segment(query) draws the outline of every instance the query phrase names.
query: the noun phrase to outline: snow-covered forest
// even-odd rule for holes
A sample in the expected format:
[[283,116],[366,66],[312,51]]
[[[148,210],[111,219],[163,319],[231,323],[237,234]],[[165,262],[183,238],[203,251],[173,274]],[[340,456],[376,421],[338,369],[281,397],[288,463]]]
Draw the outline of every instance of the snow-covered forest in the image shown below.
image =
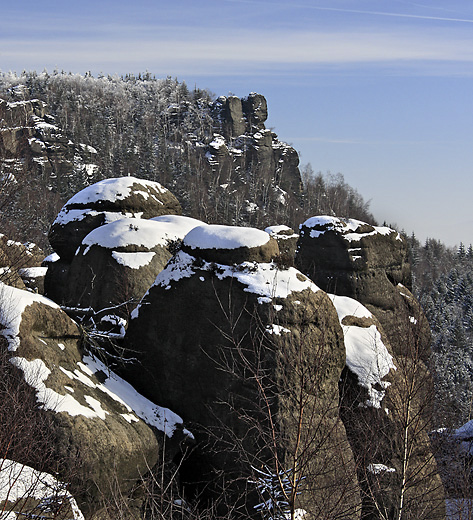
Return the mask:
[[[5,215],[11,214],[26,239],[33,239],[43,247],[48,245],[41,235],[25,236],[26,229],[31,233],[31,222],[44,233],[53,218],[64,202],[77,191],[101,179],[129,174],[137,177],[160,182],[177,196],[185,214],[210,222],[263,227],[279,222],[295,228],[310,214],[334,214],[375,222],[367,203],[359,193],[345,182],[342,175],[315,175],[310,164],[302,167],[302,187],[296,152],[288,145],[277,140],[277,136],[268,130],[257,132],[264,127],[264,122],[251,123],[249,131],[240,136],[224,138],[227,123],[222,118],[221,99],[206,90],[189,87],[173,78],[155,79],[149,74],[120,77],[65,74],[61,72],[47,73],[26,72],[20,75],[0,74],[0,98],[16,103],[26,99],[37,99],[45,101],[49,119],[69,141],[79,147],[69,158],[70,166],[65,169],[52,161],[50,172],[43,169],[33,178],[28,174],[21,179],[21,186],[15,187],[21,200],[3,209]],[[23,148],[22,166],[28,169],[32,160],[25,152],[26,144]],[[283,177],[295,179],[284,186]],[[0,166],[4,171],[8,164],[3,161]],[[16,176],[22,176],[21,168],[17,168]],[[90,153],[84,158],[84,150]]]

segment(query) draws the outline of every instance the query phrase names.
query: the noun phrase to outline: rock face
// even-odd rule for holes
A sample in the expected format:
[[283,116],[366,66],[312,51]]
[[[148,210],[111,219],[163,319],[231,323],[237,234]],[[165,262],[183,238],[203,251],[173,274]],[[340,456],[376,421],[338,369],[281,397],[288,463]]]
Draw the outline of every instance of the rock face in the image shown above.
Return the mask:
[[39,405],[48,415],[53,427],[51,435],[54,440],[55,461],[62,461],[64,476],[76,483],[79,498],[89,514],[100,505],[100,500],[113,496],[113,489],[116,484],[119,491],[126,494],[157,461],[165,435],[167,454],[171,457],[180,450],[178,444],[187,438],[181,419],[169,410],[157,406],[140,395],[127,383],[118,377],[90,353],[84,353],[77,325],[50,300],[21,290],[1,285],[1,333],[8,343],[1,347],[9,362],[18,368],[24,379],[36,394]]
[[313,217],[302,224],[295,264],[314,281],[337,295],[331,296],[343,327],[347,354],[347,367],[341,379],[342,397],[341,414],[357,460],[358,477],[363,490],[363,519],[397,518],[400,510],[409,511],[417,518],[434,519],[445,518],[444,495],[428,435],[431,429],[432,383],[431,377],[423,361],[428,355],[430,349],[428,326],[419,306],[407,288],[410,284],[410,272],[405,241],[395,230],[370,226],[361,222],[331,217]]
[[128,310],[124,307],[116,307],[124,302],[129,302],[126,307],[132,309],[153,283],[158,273],[164,268],[171,256],[170,248],[192,228],[203,223],[194,219],[175,215],[171,215],[149,220],[130,218],[122,219],[102,226],[92,231],[84,238],[71,263],[67,275],[66,306],[91,307],[97,311],[108,307],[108,313],[128,318]]
[[[184,465],[182,479],[189,489],[204,481],[212,499],[222,496],[224,482],[228,483],[227,493],[235,507],[235,518],[255,516],[254,506],[267,498],[264,487],[281,472],[296,482],[293,488],[296,508],[308,510],[316,518],[328,509],[347,518],[359,518],[359,496],[353,461],[343,425],[338,416],[338,379],[345,363],[343,339],[335,311],[327,295],[294,268],[278,269],[270,260],[277,252],[277,244],[267,233],[253,229],[221,226],[196,227],[185,237],[182,249],[159,275],[135,312],[126,335],[126,345],[140,352],[140,365],[126,373],[128,379],[149,397],[160,396],[166,405],[174,404],[190,423],[198,444],[197,454]],[[243,490],[248,494],[244,500],[238,498]],[[268,505],[267,513],[275,513]]]
[[[411,274],[406,240],[398,232],[386,227],[375,227],[356,220],[325,216],[308,218],[301,226],[296,258],[296,266],[324,290],[340,295],[351,297],[366,306],[377,318],[388,336],[395,351],[400,353],[403,347],[397,339],[396,325],[399,321],[399,311],[409,300],[414,301],[409,291],[411,284]],[[411,316],[416,317],[421,310],[417,307]]]
[[130,177],[123,177],[112,179],[106,179],[84,189],[72,197],[65,205],[52,225],[49,234],[50,244],[63,260],[71,261],[83,238],[94,229],[103,225],[125,217],[137,217],[147,219],[161,215],[174,214],[180,214],[181,210],[177,199],[165,188],[158,183]]
[[37,99],[22,101],[10,102],[0,99],[0,151],[1,163],[4,171],[15,175],[15,170],[22,167],[22,161],[27,161],[35,168],[38,174],[52,179],[65,178],[71,178],[73,174],[88,177],[92,176],[97,169],[95,163],[97,152],[94,148],[83,144],[75,145],[56,124],[54,118],[48,113],[46,103]]
[[294,230],[284,225],[268,226],[265,230],[273,238],[278,242],[278,244],[281,260],[285,266],[293,266],[297,244],[299,236]]
[[212,109],[215,135],[213,140],[208,147],[207,156],[215,171],[226,171],[231,165],[234,169],[243,172],[251,169],[253,176],[268,184],[273,184],[274,198],[278,199],[278,190],[282,190],[281,195],[289,193],[297,195],[301,193],[302,185],[299,169],[299,160],[297,152],[290,146],[278,140],[277,135],[264,127],[268,112],[266,100],[261,94],[253,93],[243,99],[233,96],[228,97],[221,96],[214,103]]
[[[55,301],[70,306],[91,306],[96,309],[122,302],[129,298],[139,299],[171,256],[168,250],[176,241],[181,240],[186,232],[201,221],[175,215],[181,211],[178,201],[170,192],[158,183],[136,179],[131,176],[101,181],[79,192],[66,203],[51,227],[49,235],[50,243],[59,256],[54,262],[50,262],[44,283],[46,295]],[[153,217],[164,219],[159,223],[145,221]],[[80,249],[81,244],[88,235],[88,242]],[[131,219],[128,223],[117,223],[124,219]],[[108,225],[105,232],[99,228]]]

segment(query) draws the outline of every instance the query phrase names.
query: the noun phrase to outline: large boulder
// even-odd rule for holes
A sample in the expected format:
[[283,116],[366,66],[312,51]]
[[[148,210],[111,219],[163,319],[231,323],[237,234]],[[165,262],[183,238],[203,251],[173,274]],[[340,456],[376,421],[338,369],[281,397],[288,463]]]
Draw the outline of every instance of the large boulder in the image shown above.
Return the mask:
[[[164,445],[169,459],[179,452],[179,443],[187,438],[181,419],[171,411],[153,404],[111,371],[89,351],[84,351],[85,344],[76,324],[50,300],[28,292],[0,285],[0,304],[1,334],[6,342],[1,348],[9,364],[15,366],[35,395],[38,405],[49,418],[53,455],[47,462],[52,467],[40,468],[49,471],[59,471],[75,488],[77,497],[90,515],[103,501],[112,500],[119,493],[126,495],[155,464]],[[29,460],[21,460],[27,465]],[[37,455],[30,452],[29,457]]]
[[328,296],[294,268],[280,268],[270,261],[278,251],[276,242],[265,232],[253,229],[222,226],[202,226],[193,229],[184,239],[182,250],[168,263],[133,314],[126,336],[126,346],[138,353],[140,364],[126,372],[128,379],[150,398],[163,399],[163,404],[174,407],[192,426],[198,445],[196,452],[182,466],[182,478],[188,489],[194,489],[200,482],[213,500],[233,500],[235,518],[257,515],[253,507],[260,503],[264,514],[282,513],[271,506],[271,499],[280,489],[279,476],[295,508],[307,511],[307,518],[317,518],[328,509],[347,518],[359,518],[359,493],[351,452],[343,425],[338,416],[338,381],[345,362],[343,338],[336,313]]
[[[418,303],[408,289],[411,284],[406,240],[397,232],[389,228],[372,226],[359,221],[326,216],[311,217],[302,224],[296,255],[296,266],[317,284],[336,295],[332,297],[343,327],[347,352],[347,367],[341,380],[343,386],[342,417],[358,462],[358,475],[364,492],[363,517],[372,519],[397,517],[406,514],[413,514],[417,519],[445,518],[443,487],[438,474],[428,433],[432,427],[432,379],[424,362],[430,354],[430,337],[427,322]],[[356,354],[356,362],[350,361],[350,350]]]
[[[203,223],[197,220],[177,215],[168,215],[149,220],[133,218],[126,218],[99,227],[90,232],[83,240],[72,261],[67,276],[65,305],[76,307],[89,307],[97,311],[108,307],[108,313],[127,317],[129,309],[133,308],[153,283],[157,275],[165,266],[172,255],[171,251],[190,229]],[[127,302],[126,306],[120,307]]]
[[181,209],[178,201],[169,191],[158,183],[132,177],[121,177],[112,179],[106,179],[84,189],[72,197],[61,210],[51,227],[49,234],[50,244],[63,260],[71,261],[83,238],[94,229],[105,224],[127,217],[148,219],[152,217],[169,214],[181,214]]
[[403,343],[399,341],[398,329],[400,321],[408,320],[416,320],[422,323],[428,350],[430,338],[425,318],[421,320],[421,311],[410,291],[411,283],[411,273],[406,239],[398,232],[390,228],[373,226],[356,220],[327,216],[317,216],[306,220],[300,227],[300,235],[296,255],[296,266],[320,287],[329,292],[342,296],[348,296],[358,301],[368,308],[380,322],[395,352],[399,353],[403,352]]

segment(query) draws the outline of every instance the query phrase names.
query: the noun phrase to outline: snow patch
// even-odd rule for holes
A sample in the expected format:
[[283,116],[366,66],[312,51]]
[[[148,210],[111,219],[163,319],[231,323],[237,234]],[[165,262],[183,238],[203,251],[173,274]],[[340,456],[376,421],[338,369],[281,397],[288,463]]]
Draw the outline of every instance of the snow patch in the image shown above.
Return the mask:
[[261,246],[267,243],[270,239],[269,235],[265,232],[254,228],[244,227],[238,227],[219,225],[205,225],[198,226],[191,230],[184,238],[184,244],[192,249],[234,249],[242,247],[252,248]]
[[[300,226],[301,230],[305,228],[311,229],[309,234],[311,238],[317,238],[328,231],[334,231],[342,235],[345,240],[349,241],[358,242],[364,237],[378,235],[385,235],[396,234],[396,240],[402,240],[401,235],[396,231],[388,227],[382,226],[371,226],[373,231],[362,233],[358,232],[359,227],[369,225],[356,219],[348,219],[330,216],[316,216],[308,219]],[[323,227],[326,229],[313,229],[317,227]]]
[[156,253],[152,252],[122,252],[112,251],[112,256],[118,264],[128,267],[132,269],[138,269],[147,265],[151,262]]
[[369,464],[367,468],[368,471],[373,474],[377,475],[383,473],[392,473],[396,471],[395,469],[387,466],[383,464]]
[[196,270],[213,272],[219,279],[231,278],[246,286],[244,291],[261,296],[261,303],[269,303],[275,298],[287,298],[292,292],[301,292],[308,289],[314,292],[320,291],[317,286],[293,267],[281,270],[273,263],[244,262],[236,266],[230,266],[202,261],[196,266],[194,265],[196,258],[180,250],[170,261],[164,270],[159,273],[153,285],[167,288],[171,288],[171,282],[176,282],[184,278],[189,278],[195,274]]
[[[0,458],[0,501],[6,501],[13,503],[28,497],[38,500],[44,501],[45,505],[53,501],[58,504],[68,502],[71,508],[74,520],[84,520],[84,517],[75,500],[67,490],[65,484],[57,480],[51,475],[47,473],[38,471],[28,466],[6,459]],[[0,516],[4,520],[16,519],[17,515],[13,511],[9,512],[7,505]]]
[[375,325],[364,327],[343,324],[343,319],[348,316],[360,318],[373,318],[372,314],[359,302],[348,297],[329,295],[336,309],[343,330],[346,353],[346,363],[348,367],[358,378],[359,384],[368,390],[369,398],[364,405],[381,409],[381,403],[385,395],[385,391],[390,383],[382,380],[392,369],[396,369],[392,358],[382,340],[380,333]]
[[91,186],[85,188],[71,198],[67,203],[67,205],[79,204],[86,205],[104,200],[111,202],[115,202],[119,200],[123,200],[132,194],[132,186],[135,184],[146,187],[152,192],[154,191],[163,194],[169,191],[157,182],[144,180],[129,176],[117,178],[107,179],[98,182]]

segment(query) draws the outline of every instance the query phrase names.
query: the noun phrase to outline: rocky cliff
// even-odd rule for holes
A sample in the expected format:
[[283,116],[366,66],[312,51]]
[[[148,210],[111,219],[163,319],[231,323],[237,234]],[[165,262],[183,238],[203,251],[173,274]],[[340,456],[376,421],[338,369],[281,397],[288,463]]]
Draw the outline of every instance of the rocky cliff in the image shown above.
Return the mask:
[[[55,431],[54,457],[71,466],[64,454],[68,445],[81,461],[75,482],[86,482],[87,493],[78,485],[76,497],[88,518],[112,518],[102,508],[122,495],[132,510],[127,518],[143,518],[149,513],[145,481],[160,471],[169,478],[167,488],[188,500],[188,506],[206,514],[211,510],[229,518],[286,517],[292,513],[307,519],[394,519],[404,515],[426,520],[446,518],[443,493],[429,439],[431,378],[424,363],[429,350],[422,313],[409,290],[409,270],[403,238],[393,230],[335,217],[313,217],[303,224],[295,253],[295,232],[284,226],[271,226],[265,231],[247,227],[206,224],[180,215],[173,195],[158,184],[129,177],[101,182],[84,190],[66,204],[51,229],[51,243],[61,255],[49,262],[46,290],[82,325],[78,328],[53,301],[2,285],[2,334],[6,341],[7,362],[21,372]],[[237,130],[247,119],[234,116]],[[113,467],[114,487],[110,482],[109,467]],[[171,509],[178,506],[161,495]]]
[[74,176],[93,179],[98,167],[96,166],[97,152],[93,147],[82,144],[74,144],[66,134],[57,124],[54,117],[49,113],[46,104],[38,99],[9,102],[0,98],[0,168],[4,175],[9,174],[13,176],[26,167],[34,178],[45,179],[46,184],[57,189],[68,184]]

